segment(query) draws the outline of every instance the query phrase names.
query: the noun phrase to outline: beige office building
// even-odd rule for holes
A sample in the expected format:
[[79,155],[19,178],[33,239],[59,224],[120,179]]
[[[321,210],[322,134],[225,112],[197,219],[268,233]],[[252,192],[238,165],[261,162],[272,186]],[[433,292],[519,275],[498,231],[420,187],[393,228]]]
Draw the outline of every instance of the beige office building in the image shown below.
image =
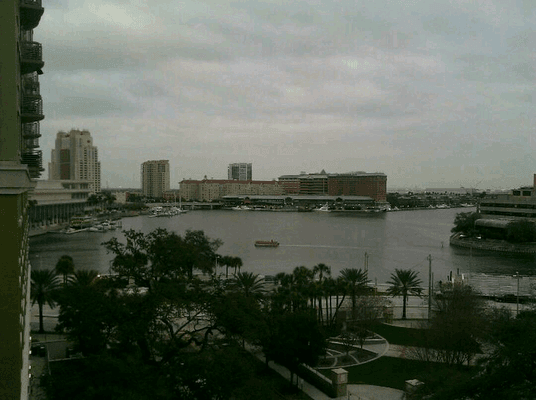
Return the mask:
[[170,173],[169,160],[150,160],[141,164],[141,174],[142,192],[143,196],[151,198],[162,198],[166,192],[170,190]]
[[284,193],[283,186],[276,181],[248,181],[203,179],[205,180],[184,180],[180,182],[180,196],[187,201],[210,201],[222,199],[224,196],[235,195],[281,195]]
[[68,132],[61,131],[57,133],[55,147],[51,153],[51,161],[49,165],[49,180],[65,180],[88,181],[90,185],[89,187],[92,193],[100,192],[101,188],[101,168],[98,156],[98,151],[97,147],[93,145],[93,139],[89,131],[72,129]]
[[34,179],[39,177],[42,170],[42,153],[38,150],[39,122],[44,118],[38,78],[44,65],[41,44],[33,40],[33,29],[37,27],[44,10],[40,0],[11,0],[0,2],[0,199],[0,231],[2,235],[2,255],[0,259],[0,279],[2,287],[0,293],[0,399],[28,399],[30,381],[29,355],[30,347],[30,293],[31,271],[28,256],[29,251],[28,230],[28,209],[29,195],[35,185]]

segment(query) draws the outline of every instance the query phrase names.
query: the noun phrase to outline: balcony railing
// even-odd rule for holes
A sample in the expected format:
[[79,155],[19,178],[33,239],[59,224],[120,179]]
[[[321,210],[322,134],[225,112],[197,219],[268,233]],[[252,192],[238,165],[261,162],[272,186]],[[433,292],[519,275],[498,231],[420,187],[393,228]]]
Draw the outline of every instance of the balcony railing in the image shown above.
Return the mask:
[[24,41],[26,42],[21,42],[21,73],[26,74],[37,71],[39,73],[41,69],[44,65],[42,54],[42,45],[37,42],[28,42]]
[[37,138],[41,137],[40,130],[40,126],[39,122],[31,122],[33,123],[28,123],[22,124],[22,134],[24,139],[30,139]]
[[40,87],[38,77],[38,73],[36,72],[32,72],[32,73],[25,75],[22,80],[23,82],[23,93],[26,95],[36,96],[40,95]]
[[44,171],[42,164],[42,151],[32,150],[27,150],[22,153],[21,162],[27,165],[29,170],[30,176],[35,179],[40,177],[42,171]]
[[39,147],[39,142],[38,138],[33,138],[31,139],[25,139],[24,142],[24,147],[27,149],[35,149]]
[[24,29],[34,29],[39,23],[42,15],[44,11],[41,0],[20,0],[20,8],[21,24]]
[[32,96],[24,95],[21,110],[21,123],[35,122],[44,119],[43,111],[42,100],[41,96]]

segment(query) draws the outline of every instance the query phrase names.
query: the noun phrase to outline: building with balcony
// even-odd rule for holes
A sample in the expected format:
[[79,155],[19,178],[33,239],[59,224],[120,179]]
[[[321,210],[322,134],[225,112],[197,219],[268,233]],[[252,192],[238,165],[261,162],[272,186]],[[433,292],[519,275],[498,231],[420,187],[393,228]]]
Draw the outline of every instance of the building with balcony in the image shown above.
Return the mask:
[[42,74],[43,62],[41,44],[33,40],[33,29],[37,27],[44,11],[40,0],[14,0],[0,2],[0,75],[0,215],[0,230],[2,234],[2,256],[0,262],[2,289],[0,293],[0,399],[28,399],[31,375],[29,365],[30,339],[30,280],[31,271],[28,257],[29,247],[28,237],[29,229],[29,196],[35,184],[34,180],[43,171],[41,153],[38,149],[39,121],[43,119],[42,100],[39,91],[38,75]]
[[170,190],[170,173],[169,160],[150,160],[141,164],[141,174],[142,192],[143,196],[150,198],[160,198],[164,197],[164,194]]
[[72,129],[68,132],[59,131],[56,136],[55,147],[51,152],[51,161],[49,165],[49,180],[63,180],[86,181],[90,183],[89,187],[92,193],[100,192],[101,188],[101,166],[99,160],[97,147],[93,145],[93,139],[89,131]]
[[276,181],[249,181],[204,179],[202,180],[184,180],[180,182],[180,196],[187,201],[212,201],[221,199],[225,196],[246,195],[283,195],[283,187]]
[[369,197],[378,202],[385,202],[387,193],[387,176],[382,173],[353,172],[338,174],[321,171],[320,173],[293,175],[282,175],[278,179],[287,195],[304,195],[309,196],[313,195],[340,196],[364,196]]
[[234,164],[229,164],[228,169],[228,180],[236,180],[245,181],[252,180],[252,163],[232,163]]

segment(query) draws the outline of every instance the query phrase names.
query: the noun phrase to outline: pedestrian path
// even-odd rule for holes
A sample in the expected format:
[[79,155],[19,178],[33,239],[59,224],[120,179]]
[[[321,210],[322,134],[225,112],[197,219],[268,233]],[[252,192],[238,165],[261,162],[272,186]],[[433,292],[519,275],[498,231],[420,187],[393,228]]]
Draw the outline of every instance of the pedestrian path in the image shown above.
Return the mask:
[[[404,391],[392,388],[369,385],[365,385],[349,384],[347,388],[349,394],[336,398],[332,398],[327,395],[303,379],[299,378],[298,383],[298,387],[313,400],[394,400],[399,400],[404,399]],[[377,354],[376,359],[386,354],[389,350],[389,344],[386,342],[382,343],[365,344],[363,348]],[[290,381],[290,372],[287,368],[272,361],[267,365],[286,379]],[[263,362],[265,362],[264,354],[260,350],[251,348],[250,351]]]

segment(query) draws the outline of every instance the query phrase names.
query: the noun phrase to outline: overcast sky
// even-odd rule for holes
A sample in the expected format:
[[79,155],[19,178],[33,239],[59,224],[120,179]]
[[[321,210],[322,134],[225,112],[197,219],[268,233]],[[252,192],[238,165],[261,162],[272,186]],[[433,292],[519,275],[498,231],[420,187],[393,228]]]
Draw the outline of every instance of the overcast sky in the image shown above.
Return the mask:
[[43,44],[45,68],[40,80],[46,118],[41,124],[41,145],[47,165],[57,130],[89,129],[100,154],[103,187],[140,187],[140,163],[152,159],[170,159],[172,188],[182,179],[226,178],[229,162],[253,162],[253,179],[270,180],[285,174],[352,171],[385,172],[389,187],[449,187],[508,188],[531,183],[536,168],[534,131],[536,119],[536,2],[532,0],[459,0],[291,1],[43,0],[45,12],[33,38]]

